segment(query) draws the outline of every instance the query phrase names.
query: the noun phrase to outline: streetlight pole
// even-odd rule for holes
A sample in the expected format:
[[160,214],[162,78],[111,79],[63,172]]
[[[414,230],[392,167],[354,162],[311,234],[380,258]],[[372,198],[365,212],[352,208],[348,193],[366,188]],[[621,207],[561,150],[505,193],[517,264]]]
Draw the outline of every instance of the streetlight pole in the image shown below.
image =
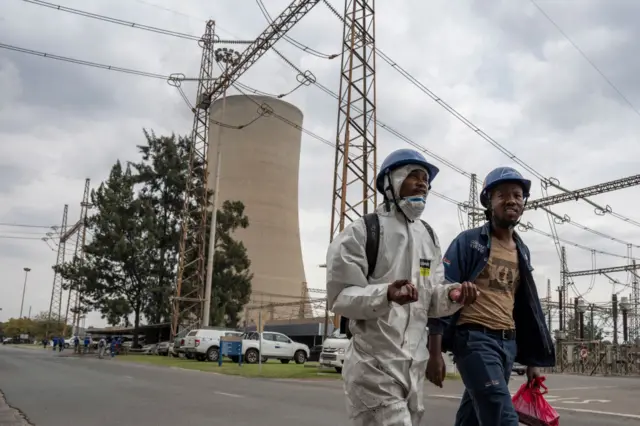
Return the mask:
[[[214,263],[215,245],[217,225],[217,213],[219,202],[219,189],[220,171],[222,163],[221,140],[221,127],[218,123],[216,131],[217,154],[215,180],[213,199],[213,205],[211,215],[211,223],[208,247],[207,267],[202,324],[203,328],[209,326],[210,319],[212,284],[214,268]],[[215,50],[215,61],[224,65],[226,74],[228,67],[238,64],[240,56],[238,52],[232,49],[224,48],[220,48]],[[219,123],[224,123],[226,106],[226,89],[223,93],[221,118]]]
[[23,289],[22,296],[19,319],[23,317],[23,311],[24,301],[26,289],[28,273],[32,270],[31,269],[27,267],[23,268],[25,272],[25,277],[23,287]]

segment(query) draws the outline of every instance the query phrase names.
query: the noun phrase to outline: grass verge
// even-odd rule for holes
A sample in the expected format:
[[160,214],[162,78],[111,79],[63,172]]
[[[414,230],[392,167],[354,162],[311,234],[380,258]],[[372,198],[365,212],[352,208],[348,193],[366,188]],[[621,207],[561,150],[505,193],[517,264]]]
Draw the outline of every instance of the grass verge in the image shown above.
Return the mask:
[[[215,363],[160,356],[140,355],[128,355],[116,357],[117,361],[139,363],[160,366],[180,368],[198,371],[209,372],[253,378],[305,379],[341,379],[341,375],[330,369],[324,370],[318,370],[318,363],[307,363],[304,365],[298,365],[293,363],[287,364],[282,364],[278,361],[270,361],[263,363],[261,368],[256,364],[244,364],[240,366],[229,361],[223,362],[222,367]],[[447,373],[447,380],[459,380],[461,376],[451,373]]]
[[293,379],[335,379],[340,378],[339,374],[330,371],[326,372],[318,371],[316,363],[308,363],[304,365],[298,365],[293,363],[287,364],[283,364],[278,361],[270,361],[262,364],[262,367],[256,364],[244,364],[240,366],[229,361],[223,363],[221,367],[216,363],[206,362],[161,356],[139,355],[116,356],[117,361],[140,363],[160,366],[180,368],[199,371],[216,373],[246,377]]

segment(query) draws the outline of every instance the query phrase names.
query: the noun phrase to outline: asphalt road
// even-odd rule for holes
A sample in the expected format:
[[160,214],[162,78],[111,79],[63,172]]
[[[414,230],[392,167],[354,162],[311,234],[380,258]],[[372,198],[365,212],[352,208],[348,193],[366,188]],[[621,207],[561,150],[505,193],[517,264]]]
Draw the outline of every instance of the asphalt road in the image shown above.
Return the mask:
[[[8,404],[23,413],[31,424],[39,426],[65,426],[80,424],[95,426],[112,426],[116,424],[132,424],[142,426],[219,424],[277,426],[301,424],[311,426],[348,425],[340,381],[317,382],[249,379],[215,374],[97,359],[61,357],[48,351],[0,347],[0,388]],[[552,376],[548,381],[551,388],[555,388],[549,398],[560,411],[562,426],[597,426],[640,425],[640,406],[637,402],[640,379],[620,378],[590,378],[574,376]],[[452,426],[461,388],[459,382],[449,381],[442,390],[429,385],[427,389],[425,426]],[[0,397],[0,426],[14,426],[18,414],[7,407]],[[520,380],[514,375],[513,389],[517,389]]]

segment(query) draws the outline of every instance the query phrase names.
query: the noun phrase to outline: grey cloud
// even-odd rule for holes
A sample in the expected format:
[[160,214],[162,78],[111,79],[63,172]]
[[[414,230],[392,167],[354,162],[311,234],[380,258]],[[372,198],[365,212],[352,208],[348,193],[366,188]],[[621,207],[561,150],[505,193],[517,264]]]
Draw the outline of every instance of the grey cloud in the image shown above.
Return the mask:
[[[563,184],[573,189],[635,172],[637,119],[569,45],[556,52],[563,38],[528,2],[423,3],[414,1],[404,5],[378,4],[377,44],[381,48],[482,129],[544,173],[560,178]],[[141,128],[155,129],[156,133],[190,133],[192,117],[176,90],[163,82],[0,51],[0,75],[20,76],[13,91],[1,86],[12,98],[0,100],[0,153],[14,169],[6,179],[8,195],[0,190],[1,216],[22,222],[59,222],[63,202],[73,205],[75,217],[84,177],[91,177],[95,187],[116,159],[136,159],[135,146],[142,142]],[[195,77],[201,57],[195,43],[142,32],[16,2],[3,8],[12,19],[6,35],[0,28],[0,38],[16,45],[103,63],[159,73],[179,72]],[[378,118],[467,171],[479,173],[480,180],[494,166],[511,162],[395,73],[388,65],[378,60]],[[559,4],[541,1],[545,9],[634,102],[638,97],[635,79],[640,65],[635,57],[636,10],[631,3],[589,2]],[[334,149],[303,135],[299,193],[303,241],[309,285],[322,286],[323,272],[316,270],[328,243]],[[207,0],[165,5],[191,17],[164,11],[141,2],[92,2],[69,0],[64,5],[197,35],[202,33],[211,6]],[[333,142],[336,129],[337,101],[313,87],[303,87],[284,99],[303,109],[304,127]],[[321,4],[290,33],[294,38],[318,50],[332,54],[340,49],[341,23]],[[266,22],[253,1],[240,11],[229,3],[217,4],[214,11],[220,37],[252,38],[266,27]],[[276,94],[293,89],[296,73],[270,52],[239,80],[257,89]],[[0,245],[0,266],[11,271],[6,282],[20,282],[20,271],[11,269],[16,254],[37,265],[43,287],[49,286],[54,254],[40,241]],[[326,60],[306,56],[283,40],[276,47],[302,70],[311,70],[322,84],[338,92],[340,59]],[[425,218],[434,226],[444,247],[460,232],[457,207],[431,196]],[[638,238],[638,229],[610,218],[595,218],[590,207],[566,204],[553,209],[606,233]],[[559,264],[552,240],[529,232],[525,237],[532,249],[536,272],[558,284]],[[461,202],[468,197],[468,181],[462,176],[441,165],[442,172],[433,188]],[[561,237],[586,245],[613,251],[625,248],[565,225],[557,228]],[[637,208],[631,188],[620,195],[608,194],[597,199],[630,216]],[[407,145],[379,129],[379,162],[387,152]],[[569,248],[571,268],[590,268],[590,252]],[[607,48],[598,47],[593,35],[615,30],[623,40]],[[606,299],[611,287],[600,279],[589,297]],[[548,233],[545,215],[532,211],[524,217]],[[273,17],[284,7],[278,1],[264,1]],[[184,83],[184,91],[193,101],[196,84]],[[587,289],[589,281],[575,280],[580,289]],[[2,73],[8,62],[17,72]],[[546,283],[538,283],[543,295]],[[601,259],[612,264],[619,259]]]

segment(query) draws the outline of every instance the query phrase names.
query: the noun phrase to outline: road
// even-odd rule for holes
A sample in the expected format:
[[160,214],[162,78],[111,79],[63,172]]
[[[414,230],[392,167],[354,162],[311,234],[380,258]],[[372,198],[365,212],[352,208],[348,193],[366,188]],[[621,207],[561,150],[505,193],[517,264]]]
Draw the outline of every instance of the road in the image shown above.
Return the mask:
[[[299,424],[311,426],[348,425],[340,381],[301,381],[250,379],[184,370],[126,363],[105,359],[61,357],[50,352],[0,346],[0,388],[8,404],[23,413],[31,424],[38,426],[67,426],[71,424],[85,424],[93,426],[112,426],[116,424],[134,424],[138,426],[220,424],[276,426]],[[560,411],[562,426],[599,426],[640,425],[640,404],[636,403],[640,388],[640,379],[622,378],[591,378],[575,376],[551,376],[547,382],[553,390],[549,398]],[[460,381],[448,381],[443,390],[428,385],[425,401],[428,417],[425,426],[452,426],[461,387]],[[0,426],[18,426],[16,411],[12,413],[0,397]],[[520,379],[514,376],[513,390],[517,389]]]

